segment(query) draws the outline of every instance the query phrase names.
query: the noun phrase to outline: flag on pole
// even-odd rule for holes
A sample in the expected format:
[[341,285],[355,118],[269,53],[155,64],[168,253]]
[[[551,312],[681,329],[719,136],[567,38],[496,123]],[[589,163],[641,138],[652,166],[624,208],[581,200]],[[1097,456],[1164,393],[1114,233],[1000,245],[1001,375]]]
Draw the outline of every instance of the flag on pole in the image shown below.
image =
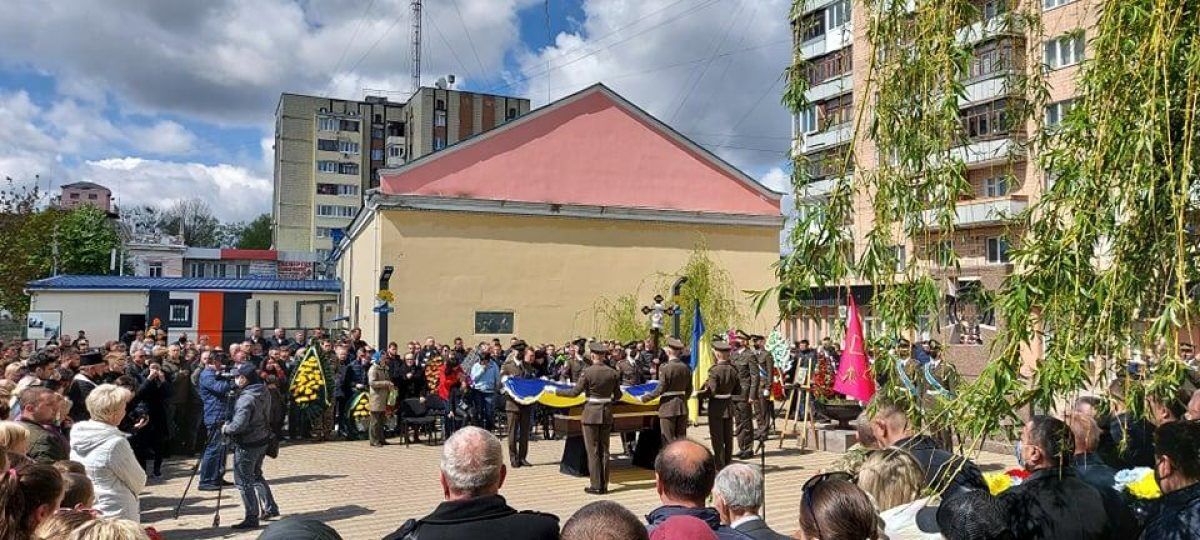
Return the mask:
[[[690,366],[692,370],[693,388],[698,390],[706,380],[708,371],[714,363],[710,340],[706,339],[706,329],[698,300],[696,301],[692,329]],[[694,395],[688,399],[688,414],[689,422],[697,422],[699,414],[699,401]]]
[[870,372],[869,363],[866,352],[863,329],[857,306],[852,295],[850,295],[848,312],[847,329],[843,346],[843,351],[834,382],[833,390],[861,401],[869,401],[875,392],[875,384]]

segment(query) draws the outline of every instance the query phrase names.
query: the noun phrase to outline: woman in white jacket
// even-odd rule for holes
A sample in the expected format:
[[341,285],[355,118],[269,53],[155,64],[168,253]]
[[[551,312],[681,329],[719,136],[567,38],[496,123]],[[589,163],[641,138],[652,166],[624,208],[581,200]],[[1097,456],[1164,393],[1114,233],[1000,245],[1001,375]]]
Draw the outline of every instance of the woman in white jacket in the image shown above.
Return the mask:
[[86,407],[92,419],[76,423],[70,431],[70,459],[84,464],[88,477],[93,481],[96,497],[95,509],[107,517],[117,517],[140,523],[140,512],[138,494],[146,485],[146,476],[127,439],[127,435],[116,427],[125,416],[127,403],[134,397],[129,390],[110,384],[104,384],[96,387],[86,398]]

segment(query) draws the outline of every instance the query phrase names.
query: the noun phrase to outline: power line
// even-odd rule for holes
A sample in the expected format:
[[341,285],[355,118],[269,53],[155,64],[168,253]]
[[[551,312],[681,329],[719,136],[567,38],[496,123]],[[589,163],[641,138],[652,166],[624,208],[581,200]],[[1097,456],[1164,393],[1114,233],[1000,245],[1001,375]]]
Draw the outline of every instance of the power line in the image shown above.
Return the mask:
[[[567,66],[639,36],[651,30],[680,19],[719,2],[721,0],[710,0],[692,7],[687,10],[627,37],[563,63],[549,67],[543,71],[515,79],[502,85],[494,86],[487,91],[492,92],[531,80]],[[632,26],[632,24],[604,35],[611,35],[622,29]],[[581,46],[571,50],[581,49]]]
[[397,26],[404,16],[404,12],[402,10],[401,13],[392,23],[364,52],[358,59],[347,71],[354,72],[357,68],[382,40]]
[[436,21],[437,16],[432,14],[429,18],[435,30],[445,46],[450,52],[455,61],[464,72],[470,76],[475,77],[472,73],[461,60],[457,53],[446,38]]
[[356,38],[370,10],[375,2],[375,0],[370,0],[366,7],[360,15],[359,19],[350,37],[347,41],[333,69],[331,70],[329,83],[327,83],[326,89],[330,90],[337,73],[345,58],[351,45]]
[[741,134],[732,132],[726,133],[705,133],[689,131],[686,131],[686,134],[703,137],[736,137],[750,139],[763,139],[789,141],[793,140],[793,138],[789,136],[752,135]]
[[701,82],[713,60],[720,51],[726,40],[731,33],[738,16],[743,10],[745,6],[744,2],[738,4],[738,8],[730,18],[722,37],[719,41],[715,43],[712,52],[700,72],[687,91],[679,98],[679,103],[670,117],[670,123],[674,123],[675,119],[699,84]]
[[472,52],[480,70],[480,74],[486,74],[487,70],[483,65],[478,54],[477,50],[470,32],[465,22],[465,19],[456,0],[451,0],[461,25],[462,25]]

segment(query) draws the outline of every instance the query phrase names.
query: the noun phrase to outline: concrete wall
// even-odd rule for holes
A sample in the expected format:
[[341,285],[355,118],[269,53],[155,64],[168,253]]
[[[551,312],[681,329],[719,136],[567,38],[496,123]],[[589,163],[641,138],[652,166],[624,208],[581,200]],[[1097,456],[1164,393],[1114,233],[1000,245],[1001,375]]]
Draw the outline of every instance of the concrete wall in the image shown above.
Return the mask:
[[246,303],[246,329],[256,326],[268,329],[278,327],[289,329],[323,327],[323,322],[336,316],[338,298],[336,294],[255,293]]
[[135,314],[144,315],[147,310],[148,294],[144,291],[89,292],[85,291],[69,290],[65,291],[31,291],[31,311],[62,311],[62,331],[68,335],[74,335],[79,330],[84,330],[94,345],[102,344],[106,340],[118,338],[119,320],[121,314]]
[[[377,213],[381,259],[375,264],[396,266],[390,289],[397,295],[396,310],[389,319],[389,337],[393,340],[432,335],[444,340],[459,336],[469,340],[494,336],[473,334],[475,311],[512,311],[515,316],[514,333],[529,341],[557,341],[603,332],[593,314],[596,301],[637,291],[646,303],[657,293],[670,293],[655,286],[670,279],[659,276],[680,270],[698,241],[704,240],[717,263],[730,273],[747,318],[753,313],[739,291],[766,288],[776,283],[770,265],[778,260],[778,230],[774,227],[680,224],[615,220],[388,209]],[[349,315],[348,298],[358,297],[364,307],[377,289],[378,274],[365,247],[374,242],[370,230],[358,235],[341,268],[345,288],[343,314]],[[363,327],[365,339],[375,341],[376,314],[362,307],[354,324]],[[776,313],[771,311],[745,327],[749,330],[766,331],[774,324]]]

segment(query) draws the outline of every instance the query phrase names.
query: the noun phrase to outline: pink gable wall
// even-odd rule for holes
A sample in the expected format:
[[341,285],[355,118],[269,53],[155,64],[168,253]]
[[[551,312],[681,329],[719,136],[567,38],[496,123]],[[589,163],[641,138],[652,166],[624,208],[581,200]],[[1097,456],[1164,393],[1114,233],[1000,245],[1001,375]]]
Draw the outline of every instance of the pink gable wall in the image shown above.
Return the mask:
[[779,215],[779,199],[762,194],[721,169],[707,157],[693,151],[622,108],[598,88],[545,114],[441,155],[436,155],[399,172],[382,171],[381,188],[385,194],[421,195],[566,204],[648,208],[758,215]]

